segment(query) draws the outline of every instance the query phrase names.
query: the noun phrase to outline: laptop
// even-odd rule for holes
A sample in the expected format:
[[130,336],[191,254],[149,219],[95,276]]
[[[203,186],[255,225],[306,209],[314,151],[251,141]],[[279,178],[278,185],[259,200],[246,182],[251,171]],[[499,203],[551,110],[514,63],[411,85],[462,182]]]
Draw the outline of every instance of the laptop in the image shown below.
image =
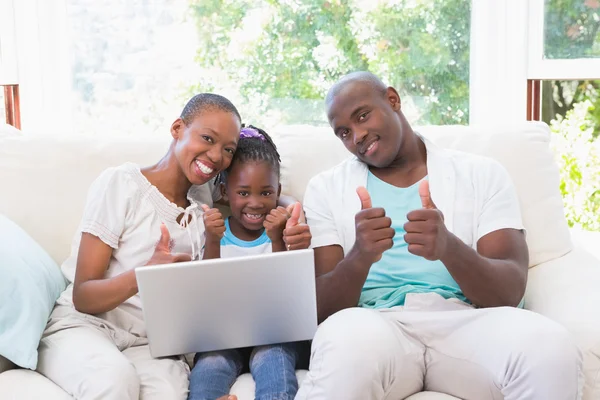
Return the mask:
[[317,329],[317,320],[315,274],[313,250],[308,249],[234,258],[195,261],[160,265],[139,267],[135,270],[141,299],[151,355],[157,357],[306,340],[312,339]]

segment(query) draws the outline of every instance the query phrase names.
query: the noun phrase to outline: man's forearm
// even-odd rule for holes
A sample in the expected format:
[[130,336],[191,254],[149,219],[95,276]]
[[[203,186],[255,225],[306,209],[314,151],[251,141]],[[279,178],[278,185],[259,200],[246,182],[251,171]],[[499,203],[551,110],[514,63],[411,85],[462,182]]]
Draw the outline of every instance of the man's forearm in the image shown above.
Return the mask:
[[516,261],[486,258],[467,245],[454,235],[450,233],[446,255],[440,259],[460,287],[464,295],[475,305],[482,307],[507,306],[517,306],[524,295],[527,275]]
[[320,323],[336,312],[348,308],[357,306],[361,292],[369,272],[369,266],[359,260],[355,257],[349,255],[337,264],[337,266],[330,272],[316,278],[317,303],[318,321]]

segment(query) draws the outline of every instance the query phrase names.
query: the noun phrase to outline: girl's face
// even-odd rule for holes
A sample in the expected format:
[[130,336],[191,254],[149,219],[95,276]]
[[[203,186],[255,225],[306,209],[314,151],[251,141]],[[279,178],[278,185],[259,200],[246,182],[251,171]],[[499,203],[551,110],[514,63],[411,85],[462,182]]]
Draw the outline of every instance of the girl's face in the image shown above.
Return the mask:
[[263,229],[263,224],[266,217],[272,209],[276,208],[281,189],[278,176],[269,163],[264,161],[242,163],[236,162],[228,173],[226,185],[222,186],[223,195],[227,197],[231,210],[232,217],[240,223],[242,227],[249,231],[258,231]]
[[212,179],[221,171],[227,168],[230,164],[238,143],[241,126],[239,119],[232,113],[220,110],[207,110],[196,116],[188,126],[180,119],[176,120],[171,127],[171,132],[176,141],[175,150],[176,157],[182,170],[189,182],[195,185],[201,185]]

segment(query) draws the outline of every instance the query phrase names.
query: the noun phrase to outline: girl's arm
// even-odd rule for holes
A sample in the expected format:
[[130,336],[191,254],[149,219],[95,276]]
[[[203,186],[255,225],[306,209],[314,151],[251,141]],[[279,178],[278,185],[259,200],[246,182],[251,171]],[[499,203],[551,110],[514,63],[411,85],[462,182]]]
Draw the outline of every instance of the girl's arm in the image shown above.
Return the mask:
[[203,259],[211,259],[220,258],[220,244],[226,229],[225,228],[225,222],[221,212],[215,208],[211,208],[207,205],[203,203],[202,208],[204,212],[203,218],[205,229],[205,236],[206,238]]
[[203,260],[213,259],[220,258],[220,239],[215,240],[211,240],[207,235],[203,256]]
[[[134,269],[128,271],[111,278],[103,278],[109,265],[113,249],[97,237],[89,233],[83,232],[81,239],[77,262],[73,293],[73,302],[76,309],[81,312],[91,314],[98,314],[112,310],[137,293],[138,287]],[[160,239],[151,258],[146,265],[151,265],[190,261],[191,257],[187,254],[172,254],[169,249],[170,236],[167,227],[162,223]]]

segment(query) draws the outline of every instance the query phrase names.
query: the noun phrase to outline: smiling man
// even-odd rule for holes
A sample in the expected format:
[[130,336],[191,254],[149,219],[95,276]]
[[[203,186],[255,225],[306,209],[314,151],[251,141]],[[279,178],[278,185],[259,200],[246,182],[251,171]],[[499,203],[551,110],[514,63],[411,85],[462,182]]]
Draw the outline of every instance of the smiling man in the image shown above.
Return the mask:
[[317,295],[320,326],[313,342],[310,371],[296,399],[402,399],[422,390],[438,391],[464,399],[575,400],[582,389],[581,355],[565,329],[549,319],[517,307],[523,298],[527,279],[528,253],[517,196],[508,174],[499,163],[483,157],[440,149],[414,132],[402,112],[401,100],[396,90],[366,71],[345,76],[329,90],[326,100],[328,118],[335,134],[355,157],[311,179],[305,195],[305,212],[313,237],[317,274]]

